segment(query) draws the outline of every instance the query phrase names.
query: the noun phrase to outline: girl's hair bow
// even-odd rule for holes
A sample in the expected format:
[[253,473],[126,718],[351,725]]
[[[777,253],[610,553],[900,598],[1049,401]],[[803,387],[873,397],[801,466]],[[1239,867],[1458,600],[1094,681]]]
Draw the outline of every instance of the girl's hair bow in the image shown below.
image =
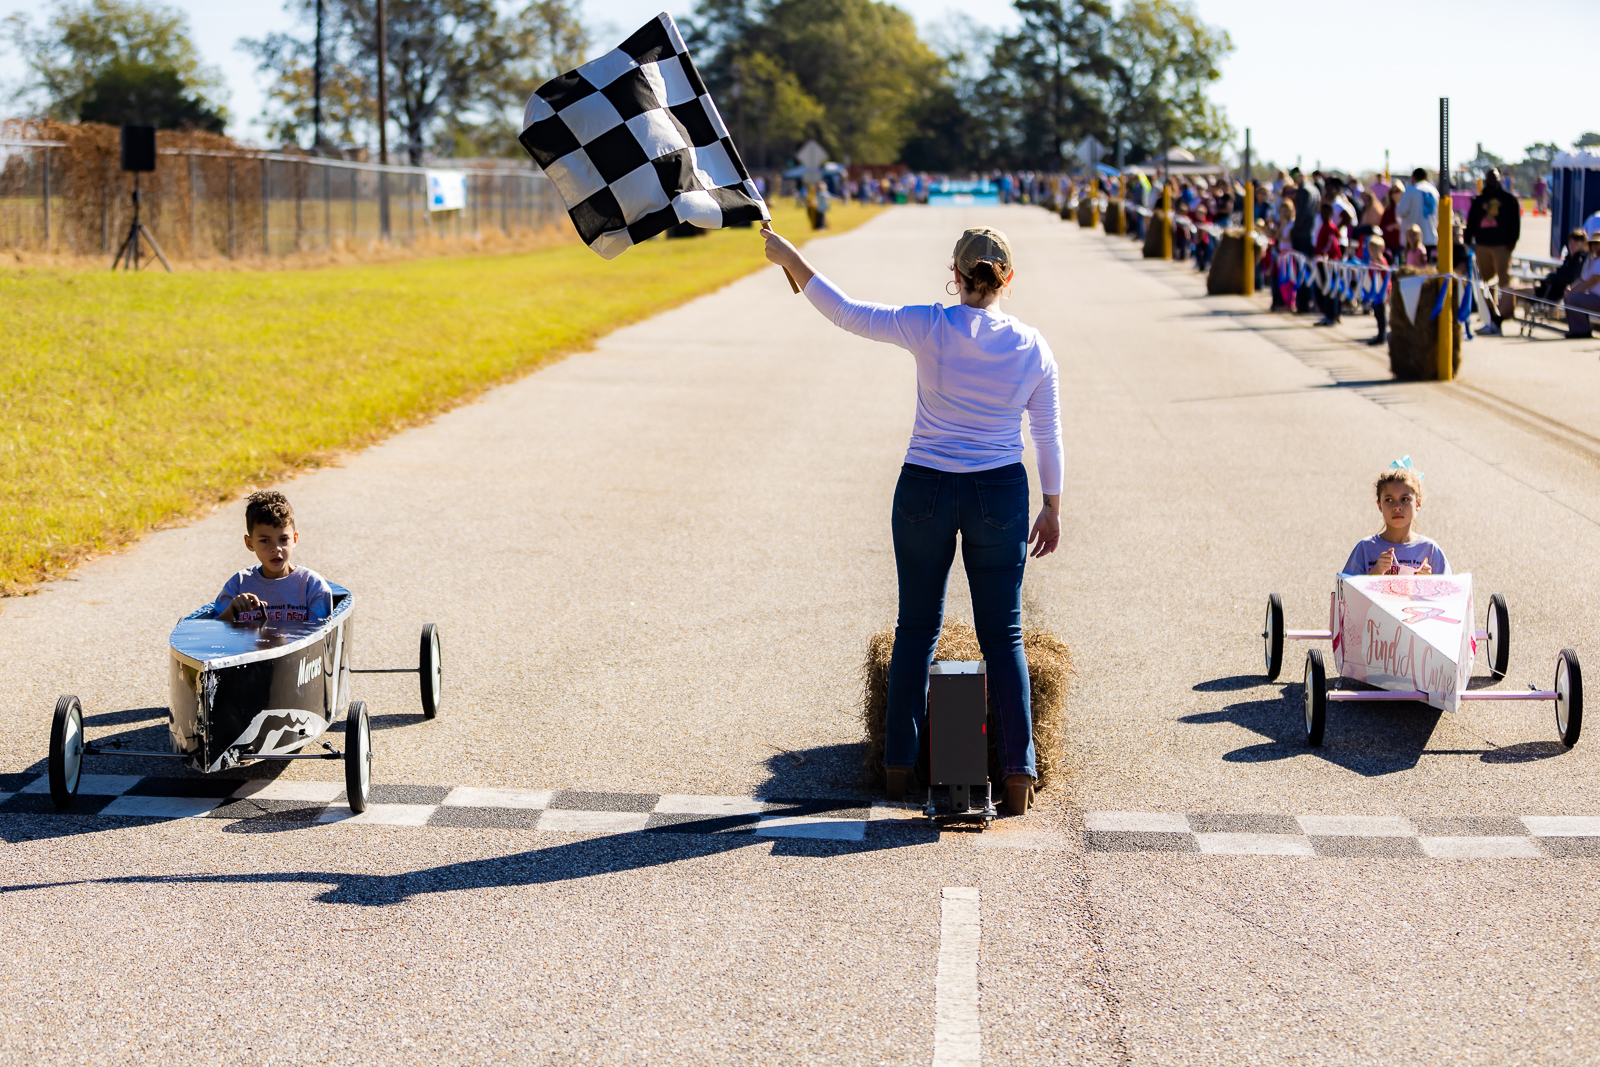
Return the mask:
[[1420,478],[1425,478],[1425,473],[1414,469],[1411,456],[1408,453],[1400,458],[1391,462],[1390,469],[1403,469],[1414,473]]

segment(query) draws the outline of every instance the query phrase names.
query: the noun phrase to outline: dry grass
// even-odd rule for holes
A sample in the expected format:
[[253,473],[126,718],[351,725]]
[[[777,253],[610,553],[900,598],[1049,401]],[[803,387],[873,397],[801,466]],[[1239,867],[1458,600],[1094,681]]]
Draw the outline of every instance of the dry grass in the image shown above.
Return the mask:
[[1106,208],[1102,214],[1102,224],[1105,234],[1113,236],[1122,236],[1118,228],[1125,230],[1127,225],[1121,221],[1125,208],[1122,201],[1113,198],[1108,201]]
[[[464,256],[300,271],[132,274],[57,270],[0,270],[0,592],[17,593],[79,561],[224,502],[242,490],[324,462],[445,411],[561,355],[582,350],[616,328],[715,290],[765,265],[758,230],[729,228],[697,239],[647,242],[609,263],[579,244],[525,254]],[[876,209],[842,204],[829,214],[833,230],[850,229]],[[800,210],[786,202],[773,205],[777,228],[803,237]]]
[[[1397,378],[1408,380],[1435,380],[1438,376],[1438,319],[1429,318],[1439,294],[1441,282],[1436,272],[1412,267],[1402,267],[1391,277],[1389,316],[1389,351],[1392,371]],[[1398,280],[1421,274],[1429,275],[1430,279],[1423,284],[1416,310],[1418,322],[1413,322],[1407,316]],[[1456,309],[1446,306],[1439,315],[1448,318],[1453,331],[1453,373],[1459,372],[1462,351],[1463,329],[1455,314]]]
[[[1067,711],[1066,694],[1073,671],[1069,647],[1051,632],[1028,628],[1023,635],[1024,652],[1029,669],[1037,779],[1036,788],[1041,792],[1066,773],[1065,724]],[[894,629],[885,629],[870,635],[863,671],[863,693],[860,712],[867,743],[863,769],[869,785],[880,788],[884,782],[883,760],[885,745],[888,673],[894,638]],[[969,625],[946,623],[936,649],[935,661],[969,661],[983,659],[975,630]],[[996,732],[990,729],[990,778],[998,783],[1000,770],[992,742]]]
[[1146,259],[1160,259],[1164,258],[1162,250],[1162,227],[1170,227],[1170,222],[1167,215],[1160,210],[1156,210],[1148,217],[1142,255]]
[[1207,295],[1243,294],[1244,250],[1243,228],[1225,230],[1219,241],[1207,274]]

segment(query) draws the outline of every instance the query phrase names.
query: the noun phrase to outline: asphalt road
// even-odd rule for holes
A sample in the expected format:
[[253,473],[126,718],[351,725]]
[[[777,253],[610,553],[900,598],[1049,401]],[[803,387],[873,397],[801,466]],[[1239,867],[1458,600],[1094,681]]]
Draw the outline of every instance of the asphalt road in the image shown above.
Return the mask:
[[[894,616],[888,505],[910,422],[914,381],[908,356],[836,332],[771,270],[650,321],[390,442],[286,485],[304,534],[297,559],[354,590],[363,665],[409,665],[423,620],[444,632],[447,698],[437,721],[420,720],[413,679],[363,676],[356,687],[376,713],[377,780],[416,826],[318,820],[264,804],[166,820],[93,811],[48,815],[36,793],[56,694],[81,696],[92,736],[161,739],[168,630],[247,561],[237,504],[0,607],[0,794],[0,1002],[0,1063],[927,1064],[961,1018],[972,901],[945,889],[978,889],[977,1018],[984,1064],[1591,1063],[1600,1055],[1593,914],[1600,831],[1549,838],[1522,817],[1598,816],[1594,737],[1561,750],[1547,704],[1481,704],[1452,717],[1405,705],[1335,705],[1322,750],[1302,744],[1296,649],[1279,685],[1264,682],[1257,634],[1266,593],[1283,592],[1293,627],[1321,625],[1333,575],[1354,541],[1377,528],[1370,479],[1403,452],[1428,474],[1424,527],[1484,592],[1507,593],[1514,629],[1509,685],[1548,684],[1557,649],[1573,646],[1600,672],[1595,571],[1600,561],[1600,343],[1474,340],[1458,384],[1398,385],[1359,339],[1364,323],[1317,331],[1240,297],[1205,298],[1199,276],[1031,208],[978,211],[899,209],[807,253],[851,294],[889,302],[939,301],[953,237],[979,222],[1007,230],[1020,262],[1010,311],[1045,331],[1060,359],[1069,469],[1063,551],[1029,568],[1025,612],[1074,648],[1070,779],[1031,814],[983,833],[927,831],[861,791],[855,704],[866,637]],[[682,794],[800,812],[801,833],[666,817]],[[537,819],[445,819],[456,787],[542,791]],[[249,770],[288,795],[334,798],[338,763]],[[109,776],[178,775],[157,762],[115,757],[89,769]],[[973,1044],[944,1044],[943,1062],[972,1063]],[[1215,855],[1271,847],[1301,855]],[[967,614],[958,573],[951,614]]]

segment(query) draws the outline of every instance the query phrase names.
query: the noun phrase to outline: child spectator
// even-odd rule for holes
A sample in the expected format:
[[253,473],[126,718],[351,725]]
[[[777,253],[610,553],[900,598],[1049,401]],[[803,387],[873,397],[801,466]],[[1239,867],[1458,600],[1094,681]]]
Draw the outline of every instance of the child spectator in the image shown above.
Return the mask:
[[226,622],[305,623],[327,619],[333,607],[331,585],[313,570],[292,565],[292,554],[298,539],[292,509],[284,495],[276,490],[253,493],[247,503],[245,545],[261,561],[258,567],[240,571],[228,579],[215,601],[219,619]]
[[[1320,207],[1321,227],[1317,233],[1316,258],[1324,262],[1337,262],[1343,260],[1343,228],[1335,217],[1337,211],[1333,202],[1326,201]],[[1315,326],[1332,326],[1340,322],[1340,299],[1337,295],[1318,290],[1317,299],[1324,316]]]
[[1384,522],[1384,530],[1356,544],[1341,572],[1348,575],[1451,574],[1450,567],[1443,552],[1435,542],[1413,532],[1414,521],[1423,503],[1422,475],[1411,468],[1409,455],[1396,461],[1377,478],[1375,485],[1377,505]]
[[[1372,235],[1366,241],[1364,260],[1373,268],[1388,268],[1389,262],[1385,240],[1380,236]],[[1374,303],[1372,308],[1377,327],[1377,336],[1368,342],[1369,346],[1379,346],[1387,343],[1387,287],[1384,287],[1384,297]]]
[[1296,287],[1286,268],[1291,261],[1293,246],[1292,232],[1295,224],[1295,206],[1292,198],[1294,190],[1291,186],[1278,208],[1279,216],[1276,247],[1276,258],[1279,272],[1274,291],[1274,308],[1282,306],[1293,312],[1295,303]]
[[1419,225],[1412,224],[1407,231],[1404,252],[1404,265],[1410,267],[1426,267],[1428,260],[1428,254],[1424,242],[1423,231]]

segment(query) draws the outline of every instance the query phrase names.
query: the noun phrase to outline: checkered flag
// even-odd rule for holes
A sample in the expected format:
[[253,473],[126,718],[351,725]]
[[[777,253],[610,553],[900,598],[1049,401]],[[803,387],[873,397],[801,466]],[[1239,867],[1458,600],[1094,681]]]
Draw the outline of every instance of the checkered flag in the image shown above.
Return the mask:
[[766,222],[771,216],[750,177],[670,15],[662,12],[613,51],[541,86],[528,103],[520,142],[555,183],[583,240],[607,260],[682,221],[711,229],[738,222]]

